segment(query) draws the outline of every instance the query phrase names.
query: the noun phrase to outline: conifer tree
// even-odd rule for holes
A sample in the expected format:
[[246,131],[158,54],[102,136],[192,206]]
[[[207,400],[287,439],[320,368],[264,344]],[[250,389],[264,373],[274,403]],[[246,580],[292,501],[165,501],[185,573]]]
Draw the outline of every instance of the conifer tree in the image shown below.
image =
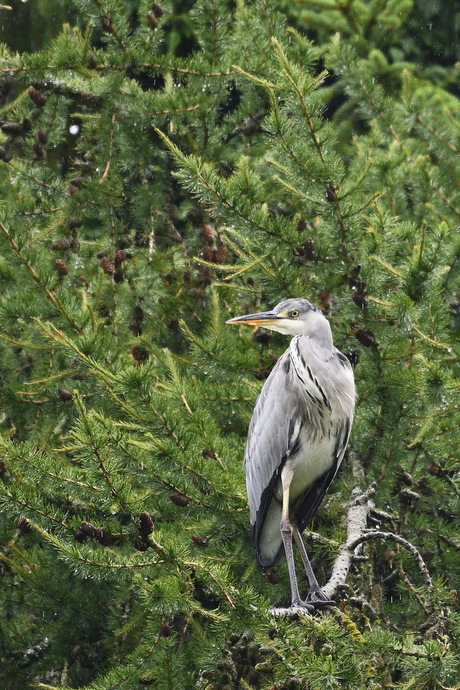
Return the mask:
[[[0,483],[1,661],[3,687],[114,689],[325,688],[454,688],[460,686],[458,587],[459,578],[458,289],[458,65],[423,60],[410,32],[422,17],[418,3],[389,0],[326,0],[290,4],[264,0],[224,2],[73,0],[73,25],[65,25],[41,49],[17,54],[2,44],[0,67],[0,307],[1,373]],[[286,565],[258,571],[250,541],[242,459],[247,427],[258,390],[287,344],[282,336],[235,331],[224,325],[227,317],[268,308],[289,296],[303,296],[320,306],[331,322],[336,343],[354,364],[359,399],[347,460],[305,536],[320,583],[333,592],[338,608],[314,617],[274,619],[269,610],[288,601]],[[347,579],[337,577],[337,561],[347,564]]]

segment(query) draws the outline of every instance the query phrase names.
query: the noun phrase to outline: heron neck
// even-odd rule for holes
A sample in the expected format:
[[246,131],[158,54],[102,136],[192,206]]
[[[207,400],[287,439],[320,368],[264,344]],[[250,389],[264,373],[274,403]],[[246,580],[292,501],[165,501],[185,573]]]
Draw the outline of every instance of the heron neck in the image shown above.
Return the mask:
[[328,320],[322,315],[318,315],[318,317],[312,325],[311,323],[306,335],[316,347],[317,353],[320,358],[326,361],[331,357],[334,348],[331,328]]

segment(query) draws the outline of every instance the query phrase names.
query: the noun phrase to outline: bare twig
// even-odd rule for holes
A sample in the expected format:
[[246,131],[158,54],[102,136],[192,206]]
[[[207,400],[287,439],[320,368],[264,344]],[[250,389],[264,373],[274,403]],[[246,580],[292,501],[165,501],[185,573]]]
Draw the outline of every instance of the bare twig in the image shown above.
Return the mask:
[[180,396],[183,403],[189,414],[193,414],[191,409],[186,398],[184,394],[180,394],[182,395]]
[[369,530],[357,538],[350,544],[348,548],[353,549],[357,547],[361,542],[368,541],[375,539],[391,540],[401,545],[409,551],[416,561],[418,565],[426,585],[431,589],[433,588],[433,583],[427,567],[418,549],[410,542],[399,535],[391,532],[385,532],[377,530]]

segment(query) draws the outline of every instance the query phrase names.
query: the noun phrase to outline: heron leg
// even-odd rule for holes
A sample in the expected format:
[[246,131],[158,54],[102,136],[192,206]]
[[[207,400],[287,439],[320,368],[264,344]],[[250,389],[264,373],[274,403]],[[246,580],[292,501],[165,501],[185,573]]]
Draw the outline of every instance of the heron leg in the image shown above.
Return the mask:
[[316,608],[318,608],[330,605],[335,605],[334,601],[328,599],[322,591],[314,573],[300,532],[297,526],[292,526],[294,539],[299,550],[309,583],[309,592],[307,598],[307,602]]
[[303,601],[300,596],[295,568],[293,549],[293,534],[295,537],[295,529],[292,525],[289,516],[289,492],[293,474],[293,469],[291,464],[288,460],[282,470],[281,477],[283,494],[282,495],[282,514],[280,526],[281,537],[283,542],[290,580],[291,590],[291,607],[302,607],[314,612],[314,605]]

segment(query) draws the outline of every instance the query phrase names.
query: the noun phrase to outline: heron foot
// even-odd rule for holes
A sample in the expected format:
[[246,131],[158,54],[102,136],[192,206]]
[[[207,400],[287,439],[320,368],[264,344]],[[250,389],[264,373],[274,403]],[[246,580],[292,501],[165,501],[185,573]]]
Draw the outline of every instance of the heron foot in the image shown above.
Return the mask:
[[311,606],[315,610],[331,606],[336,606],[336,602],[327,598],[320,588],[315,589],[311,589],[307,596],[306,603]]
[[291,602],[291,608],[297,608],[304,609],[309,613],[314,613],[315,609],[315,607],[313,603],[307,600],[304,601],[300,599]]
[[328,607],[332,607],[336,606],[336,602],[327,598],[320,589],[310,591],[306,600],[305,601],[299,600],[301,599],[292,602],[290,607],[286,608],[278,607],[271,609],[270,612],[274,617],[288,617],[293,618],[300,615],[310,617],[316,613],[317,611]]

